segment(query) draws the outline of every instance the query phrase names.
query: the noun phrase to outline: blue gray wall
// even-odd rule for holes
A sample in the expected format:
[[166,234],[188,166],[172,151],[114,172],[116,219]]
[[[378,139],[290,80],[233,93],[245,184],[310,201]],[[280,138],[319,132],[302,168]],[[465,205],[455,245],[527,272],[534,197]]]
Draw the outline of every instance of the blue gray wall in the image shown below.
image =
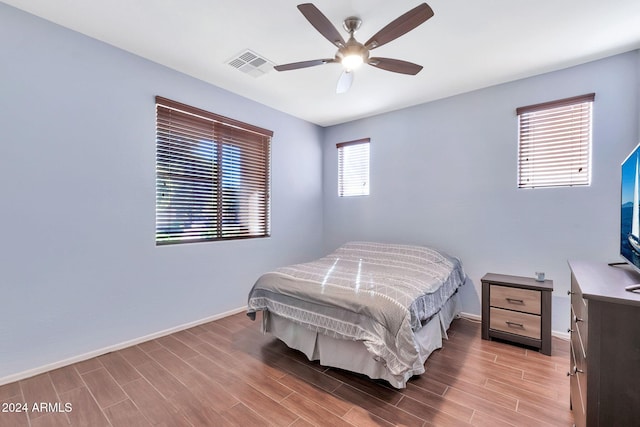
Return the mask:
[[[248,289],[262,272],[286,264],[319,256],[322,248],[322,128],[312,125],[22,12],[0,3],[0,132],[0,180],[2,184],[0,264],[0,385],[3,378],[245,306]],[[155,247],[155,94],[166,97],[275,131],[272,146],[272,238]]]
[[[474,285],[464,289],[464,311],[480,315],[480,279],[487,272],[532,276],[537,271],[543,271],[555,282],[553,330],[566,331],[569,318],[569,305],[566,293],[571,282],[567,259],[577,258],[610,262],[618,260],[620,163],[639,140],[637,91],[629,90],[638,86],[638,52],[632,52],[579,66],[517,81],[333,127],[326,130],[324,148],[324,200],[325,250],[331,250],[347,240],[358,239],[405,242],[432,245],[461,258]],[[517,157],[517,107],[593,92],[597,93],[594,106],[592,183],[591,187],[520,190],[516,189]],[[371,137],[371,196],[357,198],[338,198],[337,193],[337,142]]]

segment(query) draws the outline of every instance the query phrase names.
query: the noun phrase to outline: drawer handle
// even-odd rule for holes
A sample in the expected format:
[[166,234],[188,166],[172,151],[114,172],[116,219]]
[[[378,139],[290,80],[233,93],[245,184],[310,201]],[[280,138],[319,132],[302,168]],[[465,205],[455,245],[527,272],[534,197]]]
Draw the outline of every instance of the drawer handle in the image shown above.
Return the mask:
[[575,323],[579,322],[583,322],[584,320],[576,316],[574,316],[574,321]]
[[573,376],[577,374],[578,373],[584,373],[584,371],[577,368],[578,367],[574,365],[574,366],[570,372],[567,372],[567,376]]
[[514,304],[524,305],[524,301],[521,299],[516,299],[507,297],[505,298],[507,302]]
[[567,295],[571,295],[575,293],[570,290],[568,290],[567,293]]
[[522,323],[518,323],[510,321],[505,321],[506,324],[511,327],[517,327],[523,329],[524,329],[524,325]]
[[575,331],[573,329],[569,328],[567,330],[568,333],[572,333]]

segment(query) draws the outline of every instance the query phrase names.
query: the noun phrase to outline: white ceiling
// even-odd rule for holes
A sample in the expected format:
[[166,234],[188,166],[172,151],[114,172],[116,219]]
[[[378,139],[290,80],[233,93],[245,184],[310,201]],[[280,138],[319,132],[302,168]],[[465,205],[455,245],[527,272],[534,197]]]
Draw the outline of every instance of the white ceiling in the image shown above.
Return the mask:
[[[357,70],[352,88],[345,94],[335,94],[335,88],[342,65],[332,64],[285,72],[271,71],[257,79],[226,64],[228,60],[247,48],[277,64],[332,57],[337,49],[316,31],[296,8],[297,0],[1,0],[6,3],[74,30],[305,120],[324,126],[332,125],[578,64],[640,47],[640,0],[427,0],[435,14],[430,20],[398,39],[374,51],[374,55],[405,60],[423,65],[424,69],[416,76],[401,75],[366,66]],[[364,21],[355,38],[363,42],[391,21],[419,4],[418,0],[392,2],[387,0],[314,0],[315,4],[342,33],[342,19],[355,14]]]

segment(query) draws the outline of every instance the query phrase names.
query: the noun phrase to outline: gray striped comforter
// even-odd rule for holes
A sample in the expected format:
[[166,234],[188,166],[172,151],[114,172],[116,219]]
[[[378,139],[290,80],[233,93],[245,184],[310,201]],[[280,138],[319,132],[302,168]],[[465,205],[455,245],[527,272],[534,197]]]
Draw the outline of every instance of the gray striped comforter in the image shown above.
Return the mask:
[[374,358],[383,362],[392,374],[401,375],[406,373],[419,374],[424,372],[424,360],[420,359],[413,332],[418,330],[429,318],[433,316],[464,282],[466,277],[459,259],[427,247],[351,241],[325,257],[311,262],[284,267],[262,275],[250,291],[248,301],[248,315],[255,319],[255,311],[267,310],[323,334],[338,338],[362,341]]

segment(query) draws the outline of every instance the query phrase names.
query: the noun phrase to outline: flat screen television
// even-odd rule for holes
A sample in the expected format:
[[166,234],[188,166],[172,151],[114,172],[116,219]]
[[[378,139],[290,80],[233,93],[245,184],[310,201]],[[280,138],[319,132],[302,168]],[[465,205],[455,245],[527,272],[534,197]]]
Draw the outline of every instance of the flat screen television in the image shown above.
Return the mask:
[[620,244],[620,254],[625,261],[633,266],[640,272],[640,143],[629,155],[622,164],[621,169],[621,211]]

